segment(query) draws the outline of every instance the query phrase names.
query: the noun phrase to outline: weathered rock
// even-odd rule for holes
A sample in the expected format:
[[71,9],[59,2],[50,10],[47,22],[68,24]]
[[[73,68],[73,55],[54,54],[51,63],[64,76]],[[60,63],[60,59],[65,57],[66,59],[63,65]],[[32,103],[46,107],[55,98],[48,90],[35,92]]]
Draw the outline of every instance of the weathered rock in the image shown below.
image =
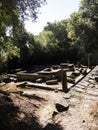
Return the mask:
[[69,107],[69,103],[64,99],[60,100],[57,104],[56,102],[56,108],[58,112],[60,112],[67,111]]
[[88,82],[92,83],[93,85],[95,81],[93,79],[89,79]]
[[52,65],[52,69],[56,70],[54,69],[60,69],[60,65]]
[[36,80],[36,83],[42,83],[44,81],[42,80],[44,79],[40,78]]
[[84,85],[83,86],[87,87],[89,84],[89,82],[85,81],[85,79],[82,81],[80,82]]
[[26,87],[24,86],[28,83],[24,82],[19,82],[21,83],[17,83],[16,86],[19,87]]
[[85,86],[79,83],[79,84],[76,85],[76,87],[83,89],[85,89]]
[[90,90],[87,91],[87,93],[94,96],[98,96],[98,91],[95,91],[90,89]]
[[77,76],[81,75],[80,74],[80,71],[77,70],[73,72],[72,75]]
[[66,69],[68,68],[68,63],[62,63],[60,64],[61,68]]
[[0,82],[0,86],[3,86],[7,83],[3,82],[1,84]]
[[84,90],[80,88],[75,87],[74,90],[81,93],[85,91]]
[[53,119],[58,113],[57,110],[56,112],[55,110],[52,115]]
[[12,77],[8,78],[11,80],[9,81],[13,81],[16,82],[17,80],[17,78]]
[[89,87],[91,88],[95,87],[94,84],[90,84]]
[[82,72],[82,68],[77,69],[81,72],[80,73]]
[[68,93],[66,94],[65,94],[63,98],[66,99],[68,99],[72,96]]
[[67,78],[67,82],[74,84],[75,84],[75,79],[68,77]]
[[68,67],[70,71],[74,71],[75,70],[74,65],[75,64],[68,64]]
[[82,72],[80,72],[84,75],[88,74],[87,73],[87,68],[83,68]]
[[13,74],[7,74],[8,78],[9,77],[17,78],[17,75]]

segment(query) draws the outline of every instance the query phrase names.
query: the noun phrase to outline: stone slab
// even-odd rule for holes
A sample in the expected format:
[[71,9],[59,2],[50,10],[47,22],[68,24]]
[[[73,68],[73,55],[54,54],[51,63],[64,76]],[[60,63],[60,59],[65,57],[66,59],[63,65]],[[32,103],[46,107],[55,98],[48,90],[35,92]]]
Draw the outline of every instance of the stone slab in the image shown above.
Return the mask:
[[83,93],[85,91],[83,89],[76,87],[73,89],[78,92]]
[[76,87],[78,87],[82,89],[83,89],[87,88],[83,85],[79,83],[79,84],[76,85]]

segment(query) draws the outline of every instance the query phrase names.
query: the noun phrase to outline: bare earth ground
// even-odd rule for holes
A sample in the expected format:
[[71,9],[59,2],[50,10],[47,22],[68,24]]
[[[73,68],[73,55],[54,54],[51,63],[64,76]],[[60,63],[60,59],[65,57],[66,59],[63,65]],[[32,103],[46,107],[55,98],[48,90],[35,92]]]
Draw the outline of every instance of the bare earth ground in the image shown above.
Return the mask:
[[[4,102],[6,102],[6,104],[11,102],[13,103],[12,106],[18,108],[14,110],[17,112],[13,114],[16,117],[12,117],[13,115],[12,111],[7,111],[7,118],[2,117],[1,112],[2,112],[2,108],[5,110],[5,106],[4,109],[1,102],[0,107],[0,123],[2,119],[7,123],[7,119],[10,120],[13,125],[12,127],[10,123],[11,122],[8,122],[11,130],[98,130],[98,82],[97,84],[89,74],[86,78],[85,78],[74,87],[67,93],[57,90],[47,90],[35,88],[21,88],[17,87],[17,84],[13,82],[10,83],[0,87],[0,98],[4,97],[3,98]],[[68,110],[60,112],[56,109],[56,103],[61,102],[59,101],[63,99],[66,103],[67,100],[69,106]],[[0,127],[0,130],[4,130],[4,127]],[[4,122],[2,122],[1,125],[4,125]],[[7,94],[3,92],[8,92],[8,94]],[[8,109],[9,108],[7,107],[6,111]],[[4,115],[5,111],[3,111]],[[87,78],[90,77],[89,79]]]

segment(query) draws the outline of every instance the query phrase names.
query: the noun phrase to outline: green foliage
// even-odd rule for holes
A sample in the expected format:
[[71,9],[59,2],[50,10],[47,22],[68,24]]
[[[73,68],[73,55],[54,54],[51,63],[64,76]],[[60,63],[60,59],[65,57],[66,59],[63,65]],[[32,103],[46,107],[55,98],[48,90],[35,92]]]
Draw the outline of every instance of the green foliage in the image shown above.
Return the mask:
[[[33,36],[30,35],[25,32],[24,27],[24,20],[31,17],[33,22],[36,19],[38,15],[39,10],[38,9],[47,1],[45,0],[21,0],[23,1],[17,0],[10,0],[10,2],[7,0],[1,0],[0,3],[0,50],[0,69],[1,67],[0,71],[4,68],[8,68],[8,64],[10,64],[12,67],[13,62],[15,62],[13,66],[14,66],[16,62],[17,65],[17,62],[18,58],[20,63],[20,61],[24,63],[27,61],[27,60],[28,57],[30,61],[31,55],[32,57],[34,50],[34,46],[31,44],[34,44],[34,40]],[[25,58],[26,56],[27,58]],[[12,61],[12,65],[11,63]]]
[[44,30],[49,31],[51,31],[54,35],[54,37],[58,43],[62,45],[62,43],[66,42],[68,40],[67,37],[66,23],[66,20],[61,20],[63,21],[53,23],[49,23],[48,21],[46,28],[45,26]]
[[35,43],[33,35],[26,32],[23,32],[25,33],[21,36],[22,37],[18,39],[18,47],[20,50],[20,56],[19,60],[20,64],[25,65],[29,64],[32,56],[34,52],[34,49]]
[[45,47],[48,45],[52,43],[56,43],[56,40],[52,31],[44,31],[41,33],[40,34],[36,39],[38,41]]
[[1,0],[0,7],[0,62],[0,72],[4,67],[7,68],[11,67],[13,68],[21,65],[22,66],[26,66],[34,64],[45,64],[67,62],[65,61],[70,60],[72,62],[79,62],[86,63],[87,61],[86,57],[88,53],[92,53],[93,62],[96,63],[98,55],[98,5],[98,1],[96,0],[81,0],[81,4],[78,12],[72,14],[68,19],[57,22],[52,23],[48,22],[44,29],[38,36],[34,36],[31,34],[26,32],[24,28],[24,20],[25,20],[31,17],[33,22],[37,18],[39,9],[45,2],[47,0],[11,0],[9,3],[8,0]]
[[97,45],[98,40],[97,39],[98,35],[97,31],[98,25],[98,1],[90,1],[82,0],[81,2],[81,6],[78,12],[77,13],[73,13],[69,19],[68,20],[67,26],[68,36],[71,40],[71,43],[75,46],[77,46],[78,50],[78,54],[80,58],[81,56],[80,61],[81,59],[81,58],[85,57],[88,53],[92,53],[98,49],[98,43]]
[[69,45],[70,47],[67,35],[66,24],[66,20],[62,20],[61,22],[49,23],[47,23],[47,25],[42,32],[43,33],[38,34],[40,35],[36,37],[36,41],[40,43],[41,46],[42,44],[45,54],[46,56],[47,54],[47,59],[45,59],[48,64],[50,60],[50,63],[61,62],[61,60],[64,61],[66,61],[66,57],[68,52]]
[[35,20],[37,17],[39,10],[38,10],[42,5],[46,3],[46,0],[21,0],[23,1],[19,0],[10,0],[10,2],[7,0],[1,0],[1,5],[4,11],[5,9],[8,16],[10,13],[10,18],[11,16],[14,20],[16,15],[16,17],[19,16],[20,17],[22,21],[26,18],[26,19],[30,17],[33,19],[31,20]]

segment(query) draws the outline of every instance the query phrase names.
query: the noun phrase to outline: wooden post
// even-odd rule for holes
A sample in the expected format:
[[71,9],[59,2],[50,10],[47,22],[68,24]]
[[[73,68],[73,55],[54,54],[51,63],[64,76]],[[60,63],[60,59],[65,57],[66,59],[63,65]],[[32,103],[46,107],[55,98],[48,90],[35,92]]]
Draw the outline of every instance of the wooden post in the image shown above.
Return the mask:
[[67,70],[63,69],[61,71],[62,85],[62,89],[64,92],[68,92],[67,84],[67,80],[66,71]]

